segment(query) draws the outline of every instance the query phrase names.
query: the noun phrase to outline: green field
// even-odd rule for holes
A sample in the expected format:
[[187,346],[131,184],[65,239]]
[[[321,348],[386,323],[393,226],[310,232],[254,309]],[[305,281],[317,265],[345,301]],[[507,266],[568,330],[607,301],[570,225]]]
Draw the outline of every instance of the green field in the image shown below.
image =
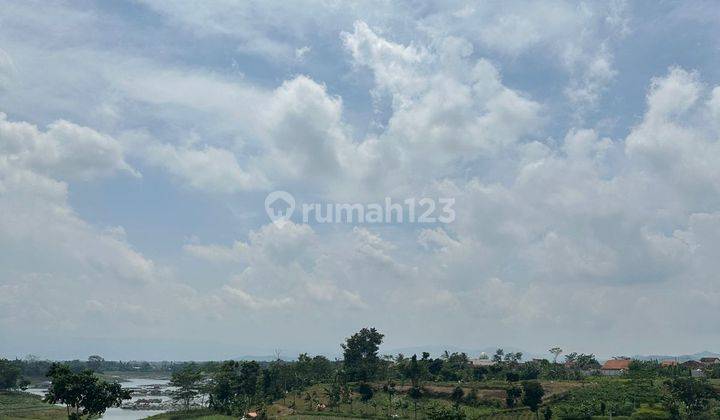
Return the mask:
[[172,412],[151,416],[146,419],[159,420],[182,420],[186,419],[207,420],[212,420],[235,419],[236,417],[222,415],[214,413],[210,410],[203,409],[201,410],[193,410],[186,412]]
[[4,420],[17,419],[67,419],[66,411],[61,408],[53,406],[42,401],[41,397],[23,392],[0,392],[0,419]]

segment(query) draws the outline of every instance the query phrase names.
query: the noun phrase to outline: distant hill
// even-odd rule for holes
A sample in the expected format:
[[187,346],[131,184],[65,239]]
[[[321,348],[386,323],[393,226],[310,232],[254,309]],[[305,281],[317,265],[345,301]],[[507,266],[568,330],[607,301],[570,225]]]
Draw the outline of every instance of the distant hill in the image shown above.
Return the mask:
[[[233,360],[240,361],[249,361],[268,362],[276,360],[276,356],[272,355],[265,355],[261,356],[255,355],[242,355],[244,356],[234,357]],[[295,359],[294,357],[293,360]]]
[[716,353],[708,351],[703,351],[696,353],[692,354],[680,355],[636,355],[632,356],[633,359],[642,360],[664,360],[668,359],[677,360],[680,362],[683,362],[691,360],[698,360],[704,357],[720,357],[720,353]]

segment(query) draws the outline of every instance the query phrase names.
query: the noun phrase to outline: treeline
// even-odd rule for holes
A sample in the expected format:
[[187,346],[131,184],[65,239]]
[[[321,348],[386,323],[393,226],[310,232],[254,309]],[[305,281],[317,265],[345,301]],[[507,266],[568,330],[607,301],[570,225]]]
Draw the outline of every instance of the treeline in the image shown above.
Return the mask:
[[[522,353],[497,350],[495,354],[478,359],[470,359],[467,354],[445,352],[441,357],[433,357],[427,352],[411,355],[381,356],[378,351],[385,336],[373,328],[364,328],[346,339],[342,346],[343,360],[330,360],[326,357],[302,354],[294,361],[277,360],[270,362],[242,361],[206,362],[112,362],[93,355],[86,361],[55,363],[29,358],[22,360],[0,360],[0,390],[21,389],[28,384],[26,378],[46,377],[53,381],[46,400],[66,404],[69,415],[80,416],[101,413],[107,407],[119,404],[129,396],[117,385],[105,384],[95,373],[106,371],[170,372],[174,399],[186,409],[206,407],[217,413],[242,416],[252,411],[262,419],[268,406],[279,401],[291,410],[334,410],[341,406],[353,413],[353,406],[378,406],[378,400],[382,400],[389,418],[394,408],[411,406],[417,416],[419,404],[425,418],[464,418],[467,407],[496,410],[530,410],[547,418],[588,418],[595,415],[629,415],[640,410],[654,410],[662,414],[690,413],[694,415],[713,409],[716,399],[714,389],[706,382],[690,378],[690,369],[683,365],[666,366],[656,361],[632,361],[622,381],[598,378],[600,365],[593,354],[566,354],[562,363],[556,361],[562,349],[554,348],[549,351],[556,356],[552,362],[543,359],[524,361]],[[555,394],[548,399],[542,384],[559,380],[581,380],[592,386],[583,386],[563,395]],[[720,373],[720,366],[704,370],[709,377]],[[494,390],[494,394],[481,396],[483,389]]]
[[[80,372],[87,369],[97,372],[146,372],[171,373],[181,369],[188,363],[167,361],[158,362],[136,361],[116,361],[106,360],[100,356],[96,355],[92,355],[86,360],[71,360],[61,362],[74,372]],[[55,361],[43,360],[31,355],[23,359],[7,360],[8,363],[20,370],[20,374],[27,378],[43,378]]]

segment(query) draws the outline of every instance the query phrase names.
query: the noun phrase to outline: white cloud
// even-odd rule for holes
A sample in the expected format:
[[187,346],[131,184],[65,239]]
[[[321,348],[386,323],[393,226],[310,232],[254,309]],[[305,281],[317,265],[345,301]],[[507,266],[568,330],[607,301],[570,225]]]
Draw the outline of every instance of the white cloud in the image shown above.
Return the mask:
[[61,120],[55,122],[49,125],[47,130],[43,132],[32,124],[8,121],[6,114],[0,113],[0,152],[8,159],[18,165],[65,179],[90,180],[120,172],[125,172],[135,176],[140,176],[125,160],[123,145],[111,137],[100,133],[92,129]]
[[181,180],[182,184],[198,190],[222,193],[229,193],[267,188],[268,182],[262,174],[251,174],[244,170],[237,161],[235,155],[230,151],[209,146],[201,149],[185,147],[177,147],[167,144],[151,144],[144,149],[146,162],[164,168],[167,172]]
[[[602,113],[638,115],[633,125],[608,136],[600,122],[577,123],[589,112],[618,78],[633,83],[654,69],[629,69],[627,58],[638,39],[619,48],[618,39],[644,27],[631,20],[623,2],[581,4],[553,1],[544,3],[453,3],[415,8],[416,3],[322,3],[298,5],[216,2],[200,7],[190,2],[150,2],[134,11],[158,23],[136,32],[106,33],[109,11],[53,9],[62,19],[53,20],[18,3],[0,33],[6,41],[0,54],[0,92],[8,113],[47,127],[0,117],[0,332],[34,328],[101,336],[108,331],[131,337],[218,338],[231,327],[246,341],[335,344],[352,326],[373,323],[401,342],[430,341],[471,345],[508,343],[533,348],[544,338],[588,345],[587,351],[606,352],[623,336],[638,350],[682,342],[705,346],[716,342],[718,332],[692,321],[718,316],[717,258],[720,196],[720,89],[702,81],[703,72],[676,67],[649,81],[645,109],[635,109],[630,93],[613,90],[613,101],[627,103]],[[107,182],[113,174],[139,176],[138,166],[149,179],[133,181],[138,194],[155,194],[156,177],[170,176],[179,186],[212,193],[217,201],[238,202],[247,224],[230,226],[213,208],[213,228],[156,218],[177,237],[203,237],[183,245],[183,258],[156,250],[174,248],[165,238],[140,238],[131,228],[97,226],[89,221],[120,217],[121,207],[102,217],[87,203],[107,199],[105,194],[76,188],[81,181]],[[379,197],[456,197],[457,221],[443,227],[254,225],[264,189],[287,188],[301,198],[338,201],[377,201]],[[657,59],[687,60],[664,46]],[[164,48],[137,46],[156,35]],[[153,212],[159,210],[137,201],[132,210]],[[140,251],[142,243],[161,255],[154,259]],[[106,35],[90,42],[83,28]],[[73,207],[73,193],[80,194],[81,206]],[[128,22],[113,14],[117,28]],[[45,32],[55,37],[50,49]]]

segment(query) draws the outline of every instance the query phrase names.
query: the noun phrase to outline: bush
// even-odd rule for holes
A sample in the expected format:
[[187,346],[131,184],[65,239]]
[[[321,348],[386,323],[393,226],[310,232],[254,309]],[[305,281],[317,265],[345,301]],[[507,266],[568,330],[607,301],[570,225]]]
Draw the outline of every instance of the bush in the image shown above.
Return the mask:
[[463,411],[456,409],[448,404],[437,401],[431,401],[427,403],[423,409],[426,418],[434,420],[460,420],[465,419],[465,415]]

